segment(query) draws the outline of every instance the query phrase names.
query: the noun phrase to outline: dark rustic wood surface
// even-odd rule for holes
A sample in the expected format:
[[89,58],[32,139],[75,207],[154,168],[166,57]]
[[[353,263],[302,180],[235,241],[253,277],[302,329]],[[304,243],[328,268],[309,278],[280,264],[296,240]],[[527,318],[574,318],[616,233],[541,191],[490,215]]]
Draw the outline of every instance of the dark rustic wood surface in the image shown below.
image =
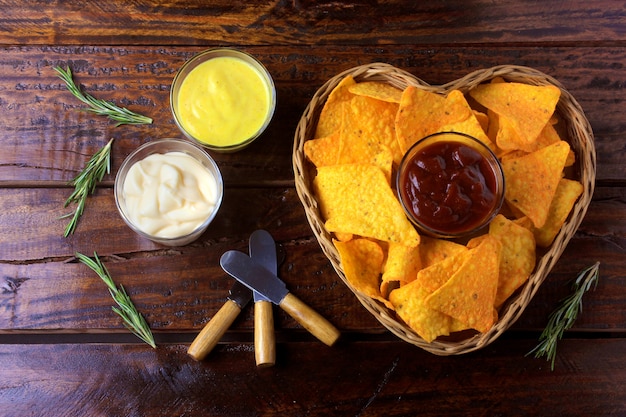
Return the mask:
[[[440,2],[190,1],[159,2],[102,0],[97,2],[0,1],[0,414],[8,416],[290,416],[537,415],[626,416],[626,167],[625,163],[626,11],[619,1],[444,1]],[[314,238],[294,187],[291,154],[295,127],[311,96],[328,78],[350,67],[376,61],[391,63],[432,84],[442,84],[476,70],[502,64],[528,65],[556,77],[581,104],[594,130],[598,160],[596,192],[583,223],[548,278],[517,323],[497,341],[476,353],[449,357],[435,356],[394,337],[367,312],[339,279]],[[146,140],[181,136],[172,119],[168,101],[171,80],[184,61],[200,51],[213,46],[233,46],[255,54],[273,74],[279,103],[271,126],[254,145],[236,154],[214,154],[224,176],[226,191],[223,207],[206,234],[186,247],[166,248],[141,239],[127,228],[116,211],[112,185],[115,172],[126,155]],[[277,366],[261,370],[254,365],[252,309],[245,309],[213,352],[201,363],[185,355],[189,343],[223,303],[231,282],[218,267],[219,256],[228,249],[246,250],[249,234],[258,228],[265,228],[286,248],[280,274],[294,293],[342,330],[342,340],[332,348],[319,343],[286,314],[276,308]],[[597,261],[601,262],[601,279],[596,289],[585,296],[584,308],[573,329],[560,342],[554,372],[545,360],[526,356],[577,272]],[[158,345],[154,350],[129,334],[111,311],[112,300],[101,280],[73,258],[74,252],[99,253],[116,281],[124,285],[155,333]],[[114,138],[112,171],[91,199],[74,235],[64,239],[63,203],[72,191],[68,183],[110,138]],[[155,118],[152,126],[115,126],[105,119],[87,115],[52,70],[55,65],[71,66],[77,81],[89,92]]]

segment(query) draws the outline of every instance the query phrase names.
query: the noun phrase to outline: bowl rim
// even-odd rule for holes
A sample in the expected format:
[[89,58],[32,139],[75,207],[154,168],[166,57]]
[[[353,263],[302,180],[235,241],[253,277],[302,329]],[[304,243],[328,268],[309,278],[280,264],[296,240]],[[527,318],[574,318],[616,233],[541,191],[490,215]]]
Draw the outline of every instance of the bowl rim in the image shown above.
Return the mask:
[[[253,55],[245,51],[233,48],[223,47],[216,47],[203,50],[185,61],[176,73],[171,84],[169,98],[170,109],[175,123],[183,135],[195,143],[202,147],[216,152],[229,153],[243,149],[248,146],[263,134],[272,121],[276,108],[277,100],[277,96],[275,84],[272,75],[263,63]],[[251,65],[265,81],[269,94],[269,107],[264,122],[252,136],[236,144],[225,146],[218,146],[199,140],[186,130],[182,123],[178,114],[178,92],[188,74],[199,65],[211,59],[219,58],[220,57],[230,57],[237,58]]]
[[[456,239],[467,237],[480,232],[495,218],[504,203],[504,199],[506,187],[506,181],[500,160],[488,146],[477,138],[463,132],[447,131],[443,131],[430,134],[420,139],[410,146],[404,155],[398,167],[395,179],[396,193],[399,201],[407,217],[420,231],[437,238]],[[456,232],[448,232],[431,227],[427,225],[414,215],[413,211],[409,208],[407,203],[401,190],[403,182],[403,170],[412,160],[417,149],[423,146],[428,146],[433,139],[435,143],[443,142],[452,143],[460,143],[470,147],[480,153],[487,162],[494,175],[497,199],[490,212],[483,217],[480,222],[476,224],[469,230],[463,230]],[[451,136],[450,140],[446,136]]]
[[[116,206],[120,215],[129,228],[141,236],[154,242],[169,246],[180,246],[190,243],[201,235],[212,222],[217,215],[223,201],[224,191],[223,177],[218,165],[208,152],[190,141],[172,138],[163,138],[146,142],[134,149],[123,161],[116,174],[114,182],[114,194]],[[129,170],[134,164],[153,154],[164,154],[169,152],[182,152],[192,157],[208,169],[216,184],[217,196],[214,208],[208,217],[191,232],[177,237],[159,237],[147,233],[133,223],[127,213],[123,195],[123,185]],[[166,149],[152,150],[160,146],[166,146]]]

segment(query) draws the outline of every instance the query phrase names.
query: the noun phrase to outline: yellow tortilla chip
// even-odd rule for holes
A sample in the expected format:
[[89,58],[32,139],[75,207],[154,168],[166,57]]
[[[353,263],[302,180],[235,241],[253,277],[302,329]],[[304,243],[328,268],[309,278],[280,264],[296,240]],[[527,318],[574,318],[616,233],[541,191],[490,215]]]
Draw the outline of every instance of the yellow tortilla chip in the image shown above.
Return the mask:
[[501,252],[499,270],[499,278],[496,296],[494,304],[496,308],[500,307],[529,277],[535,267],[536,255],[536,250],[535,239],[531,231],[517,224],[501,215],[497,215],[491,222],[489,228],[489,235],[497,239],[501,244]]
[[[492,110],[488,109],[487,114],[489,120],[487,132],[486,132],[488,137],[492,143],[497,143],[497,136],[499,129],[499,117],[497,113]],[[496,152],[497,156],[501,152]]]
[[465,120],[473,114],[471,109],[461,101],[455,100],[456,94],[451,93],[453,98],[449,101],[443,96],[423,90],[413,86],[409,86],[404,90],[396,119],[396,132],[402,152],[406,152],[410,146],[427,135],[441,131],[441,127],[451,125]]
[[398,104],[381,101],[363,96],[356,96],[343,105],[343,116],[340,131],[341,148],[338,163],[370,162],[374,156],[380,153],[381,148],[390,149],[393,161],[399,163],[403,156],[398,143],[395,132],[395,119],[398,108]]
[[553,144],[561,141],[561,139],[553,124],[551,123],[547,123],[542,130],[539,135],[534,145],[531,149],[531,152]]
[[349,87],[349,91],[353,94],[357,95],[370,97],[379,100],[392,103],[400,103],[402,92],[403,90],[383,82],[373,81],[367,82],[360,82]]
[[418,281],[414,281],[393,291],[392,291],[389,298],[398,316],[412,329],[427,342],[431,342],[439,336],[445,335],[449,335],[452,318],[440,312],[431,309],[426,306],[426,299],[430,294]]
[[547,247],[551,245],[564,223],[572,209],[576,201],[583,191],[583,186],[580,182],[563,178],[558,184],[555,195],[552,201],[546,221],[543,227],[533,230],[538,246]]
[[354,235],[350,233],[342,233],[336,232],[335,234],[334,232],[335,239],[342,242],[347,242],[353,239],[354,237]]
[[489,238],[488,234],[484,234],[475,237],[471,239],[467,242],[466,246],[469,250],[475,248],[481,244],[484,240]]
[[514,223],[527,229],[531,231],[535,230],[534,229],[534,226],[532,220],[525,216],[518,218],[514,220],[513,219]]
[[524,138],[519,134],[518,127],[512,120],[500,115],[498,122],[498,130],[496,134],[496,142],[499,149],[505,152],[509,151],[522,150],[529,153],[529,149],[535,147],[534,142],[528,144],[524,142]]
[[[500,83],[481,84],[468,92],[477,102],[499,114],[500,131],[505,125],[505,130],[511,129],[516,134],[509,134],[514,138],[511,143],[515,143],[517,149],[532,151],[535,142],[540,133],[550,121],[560,97],[561,92],[559,88],[551,85],[537,86],[526,84],[510,82]],[[498,140],[498,146],[506,150],[508,145],[503,146]]]
[[421,264],[420,253],[418,247],[411,247],[395,243],[390,243],[388,248],[386,261],[383,270],[381,288],[381,295],[387,296],[391,288],[389,288],[397,285],[402,286],[416,279],[417,273],[421,268]]
[[327,137],[340,128],[342,116],[341,106],[343,102],[348,101],[354,96],[349,90],[350,86],[356,83],[352,76],[349,75],[340,81],[338,85],[331,91],[322,109],[316,128],[315,138]]
[[346,278],[355,289],[363,294],[379,301],[392,309],[391,303],[382,297],[379,291],[380,275],[383,266],[384,254],[382,249],[377,243],[367,239],[355,239],[348,242],[332,241],[340,255],[342,267]]
[[485,113],[477,110],[473,110],[474,115],[476,119],[479,123],[482,129],[486,135],[489,130],[489,116]]
[[498,282],[499,266],[501,244],[495,238],[488,238],[475,248],[468,251],[467,259],[456,271],[448,281],[426,298],[426,306],[450,316],[471,328],[481,332],[487,332],[494,324],[494,316],[493,312]]
[[550,206],[558,184],[561,178],[566,159],[570,149],[567,142],[561,141],[519,158],[501,161],[506,183],[505,198],[508,204],[520,211],[530,218],[536,227],[542,227],[546,220]]
[[449,240],[435,238],[424,235],[420,237],[420,243],[419,248],[422,265],[422,268],[426,268],[451,256],[459,252],[463,252],[467,251],[467,247]]
[[350,233],[364,237],[369,237],[383,241],[399,243],[409,246],[415,246],[419,244],[420,237],[407,218],[388,181],[382,170],[376,166],[363,164],[345,164],[318,168],[318,172],[313,182],[314,193],[319,197],[321,213],[326,220],[325,227],[330,232]]
[[437,290],[451,278],[461,266],[468,259],[469,251],[465,250],[466,251],[460,251],[437,262],[429,266],[418,271],[416,280],[420,282],[423,287],[429,292],[433,292]]
[[304,143],[304,152],[306,157],[317,167],[332,165],[337,164],[339,158],[340,144],[340,138],[339,131],[337,131],[327,137],[309,140]]
[[452,90],[446,98],[446,104],[450,109],[467,108],[467,118],[448,124],[444,124],[439,127],[437,131],[448,131],[464,133],[477,139],[493,150],[495,150],[495,144],[489,139],[477,117],[475,111],[471,109],[463,93],[457,90]]

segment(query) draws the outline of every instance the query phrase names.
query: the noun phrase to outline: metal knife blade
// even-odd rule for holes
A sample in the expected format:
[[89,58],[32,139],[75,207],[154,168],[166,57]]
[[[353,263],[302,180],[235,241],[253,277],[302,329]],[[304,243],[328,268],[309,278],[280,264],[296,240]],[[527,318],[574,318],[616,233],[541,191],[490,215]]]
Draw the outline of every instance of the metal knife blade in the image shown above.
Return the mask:
[[286,286],[282,280],[242,252],[231,250],[224,253],[220,259],[220,264],[225,271],[251,290],[258,292],[278,306],[288,293]]
[[330,346],[334,344],[339,337],[340,333],[332,324],[288,291],[284,282],[266,269],[258,264],[244,253],[236,251],[228,251],[221,256],[220,263],[223,269],[232,276],[252,290],[260,293],[279,306],[321,341]]
[[249,288],[244,285],[239,285],[238,286],[239,282],[235,282],[232,286],[229,291],[228,300],[234,302],[239,308],[241,310],[251,301],[252,297],[252,293]]
[[[276,357],[273,311],[273,305],[266,297],[254,290],[254,335],[255,357],[256,365],[260,367],[274,366]],[[257,230],[250,235],[249,248],[250,258],[273,274],[277,274],[277,253],[276,244],[270,233],[264,230]]]
[[[251,234],[249,245],[249,250],[250,256],[254,261],[262,266],[270,272],[275,275],[277,274],[277,255],[276,244],[270,233],[265,230],[257,230]],[[255,303],[262,300],[269,301],[266,297],[255,291],[253,293]]]
[[252,291],[236,280],[229,291],[229,295],[227,300],[219,310],[204,327],[191,344],[188,349],[187,353],[194,359],[198,361],[202,360],[217,344],[226,331],[245,306],[252,298]]

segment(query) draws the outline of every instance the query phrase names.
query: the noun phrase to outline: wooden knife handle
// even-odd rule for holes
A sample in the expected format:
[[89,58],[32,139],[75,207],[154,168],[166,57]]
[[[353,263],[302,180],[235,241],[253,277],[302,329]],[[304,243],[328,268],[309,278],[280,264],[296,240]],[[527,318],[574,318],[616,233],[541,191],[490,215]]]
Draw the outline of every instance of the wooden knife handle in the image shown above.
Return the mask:
[[228,300],[205,326],[191,344],[187,352],[192,358],[198,361],[202,360],[213,349],[241,311],[241,309],[233,300]]
[[273,310],[273,306],[271,302],[267,301],[255,301],[254,316],[255,323],[254,332],[255,353],[256,365],[260,367],[269,367],[274,365],[276,357]]
[[279,306],[297,321],[306,329],[326,345],[331,346],[336,342],[341,333],[329,322],[319,314],[292,294],[288,293],[281,302]]

